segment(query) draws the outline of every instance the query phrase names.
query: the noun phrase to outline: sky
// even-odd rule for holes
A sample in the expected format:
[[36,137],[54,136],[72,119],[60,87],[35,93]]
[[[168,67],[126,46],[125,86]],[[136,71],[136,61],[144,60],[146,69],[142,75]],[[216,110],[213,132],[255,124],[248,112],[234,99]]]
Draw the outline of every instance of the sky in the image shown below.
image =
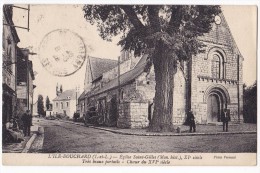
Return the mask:
[[[38,73],[35,77],[34,84],[37,86],[34,93],[35,101],[39,93],[42,94],[45,99],[47,95],[52,101],[56,96],[56,87],[57,83],[63,86],[63,90],[79,88],[80,92],[83,92],[84,85],[86,61],[77,72],[72,75],[65,77],[56,77],[49,73],[42,65],[39,58],[39,48],[41,42],[49,32],[59,29],[68,29],[78,34],[83,40],[86,46],[87,55],[102,58],[116,59],[120,54],[120,47],[116,45],[119,39],[115,38],[112,42],[108,42],[101,39],[95,26],[90,25],[84,18],[84,14],[82,10],[82,5],[59,5],[57,9],[57,5],[31,5],[30,9],[30,31],[16,28],[21,41],[18,46],[22,48],[28,48],[33,52],[37,53],[37,55],[29,56],[33,63],[33,69]],[[244,67],[244,82],[248,85],[253,84],[256,79],[256,17],[256,6],[222,6],[223,13],[231,30],[232,34],[241,53],[244,58],[243,69]],[[14,22],[16,25],[25,26],[27,25],[27,15],[24,10],[14,9]]]

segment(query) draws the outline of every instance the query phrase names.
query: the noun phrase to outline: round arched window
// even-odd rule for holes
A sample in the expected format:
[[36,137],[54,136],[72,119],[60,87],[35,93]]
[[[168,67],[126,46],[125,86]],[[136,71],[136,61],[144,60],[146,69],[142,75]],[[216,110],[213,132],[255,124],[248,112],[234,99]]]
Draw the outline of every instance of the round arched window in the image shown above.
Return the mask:
[[220,78],[220,64],[221,60],[218,54],[214,54],[212,60],[212,67],[211,69],[212,73],[212,77],[215,78]]

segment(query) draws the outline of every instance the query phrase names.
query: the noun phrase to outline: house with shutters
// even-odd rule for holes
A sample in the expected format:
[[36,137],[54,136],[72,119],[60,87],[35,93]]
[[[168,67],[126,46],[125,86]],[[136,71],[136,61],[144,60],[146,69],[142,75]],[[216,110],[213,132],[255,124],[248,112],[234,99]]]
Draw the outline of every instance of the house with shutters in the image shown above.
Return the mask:
[[[205,51],[194,56],[188,61],[182,62],[178,62],[177,69],[174,80],[173,107],[173,116],[172,118],[173,124],[183,124],[186,119],[188,110],[192,109],[197,123],[203,124],[220,122],[223,109],[227,108],[230,112],[232,122],[243,122],[243,117],[242,113],[243,105],[243,58],[237,46],[223,14],[219,14],[215,19],[211,31],[198,38],[198,39],[205,44]],[[153,101],[155,93],[155,75],[153,66],[150,61],[149,55],[144,55],[140,57],[135,57],[127,51],[122,51],[118,61],[88,57],[87,61],[85,81],[85,113],[90,106],[95,107],[98,113],[104,117],[106,125],[115,126],[122,128],[143,128],[149,126],[149,121],[152,117],[153,107]]]
[[52,110],[53,114],[57,115],[59,114],[63,116],[67,116],[72,119],[74,114],[76,111],[76,90],[74,89],[70,89],[72,90],[67,90],[62,92],[58,91],[57,92],[59,93],[56,98],[53,99],[53,103]]

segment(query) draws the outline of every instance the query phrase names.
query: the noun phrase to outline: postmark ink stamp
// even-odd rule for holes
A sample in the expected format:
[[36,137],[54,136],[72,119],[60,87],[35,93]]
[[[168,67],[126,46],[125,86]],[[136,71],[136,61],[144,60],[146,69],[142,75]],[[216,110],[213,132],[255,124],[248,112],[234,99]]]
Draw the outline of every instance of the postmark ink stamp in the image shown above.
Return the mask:
[[59,29],[50,32],[44,37],[40,45],[39,52],[40,61],[43,67],[50,73],[55,76],[63,77],[68,76],[73,74],[81,68],[85,60],[86,54],[86,50],[85,45],[81,37],[77,34],[67,29]]

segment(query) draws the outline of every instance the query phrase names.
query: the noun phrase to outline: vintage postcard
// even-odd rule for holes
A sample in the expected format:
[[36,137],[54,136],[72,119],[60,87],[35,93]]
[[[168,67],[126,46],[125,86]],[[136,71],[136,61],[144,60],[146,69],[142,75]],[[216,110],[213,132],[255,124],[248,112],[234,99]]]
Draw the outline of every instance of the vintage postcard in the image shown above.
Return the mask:
[[2,9],[2,160],[2,165],[81,166],[227,166],[257,166],[257,160],[257,52],[257,5],[216,5],[130,4],[3,4]]

